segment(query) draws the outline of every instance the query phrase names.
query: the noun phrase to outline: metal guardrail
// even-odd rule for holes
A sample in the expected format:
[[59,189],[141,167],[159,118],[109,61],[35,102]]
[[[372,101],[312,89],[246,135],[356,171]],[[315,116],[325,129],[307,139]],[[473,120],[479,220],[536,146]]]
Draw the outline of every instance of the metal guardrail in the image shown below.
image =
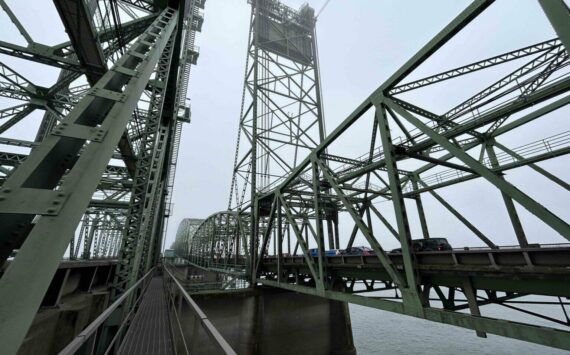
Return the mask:
[[[495,155],[500,166],[504,167],[510,164],[514,164],[525,159],[529,159],[541,155],[554,152],[561,149],[570,147],[570,131],[566,131],[558,134],[535,141],[512,149],[514,153],[521,157],[520,159],[505,152],[499,152]],[[426,184],[430,186],[447,182],[454,179],[460,179],[472,174],[463,171],[451,168],[452,169],[446,169],[436,173],[422,177],[422,181]],[[407,184],[402,190],[406,193],[414,191],[413,185]],[[492,165],[489,159],[487,158],[482,162],[487,168],[492,169]]]
[[128,322],[134,314],[134,310],[137,309],[136,305],[141,301],[146,289],[151,282],[155,269],[154,267],[136,283],[125,292],[78,335],[63,349],[57,355],[67,355],[79,353],[82,354],[95,354],[96,350],[96,342],[99,330],[104,324],[107,319],[113,314],[116,309],[133,295],[138,288],[143,290],[139,295],[130,311],[121,323],[118,330],[108,346],[105,350],[104,355],[108,354],[113,348],[119,336]]
[[[521,245],[507,245],[499,246],[498,244],[495,248],[487,247],[489,246],[471,247],[458,247],[451,249],[454,251],[473,251],[496,250],[521,250]],[[533,249],[542,248],[570,248],[570,243],[547,243],[543,244],[536,243],[530,244],[528,248],[535,248]]]
[[[200,308],[165,264],[164,268],[165,274],[165,285],[168,298],[169,307],[176,318],[176,322],[181,339],[187,354],[198,354],[199,339],[198,332],[200,325],[215,345],[223,354],[237,354],[225,339],[219,332],[205,314]],[[183,300],[187,303],[194,315],[193,335],[192,337],[194,341],[191,345],[191,349],[188,348],[188,343],[186,340],[178,312],[175,297],[176,293],[180,293]]]

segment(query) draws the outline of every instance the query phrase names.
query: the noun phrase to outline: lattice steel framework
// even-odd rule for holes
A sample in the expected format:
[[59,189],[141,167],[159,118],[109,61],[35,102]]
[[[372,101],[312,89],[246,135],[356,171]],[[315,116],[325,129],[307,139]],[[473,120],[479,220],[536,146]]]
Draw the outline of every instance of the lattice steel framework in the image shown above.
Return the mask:
[[[196,31],[202,31],[204,0],[171,1],[55,0],[54,4],[70,40],[53,47],[35,42],[7,3],[2,0],[0,5],[28,46],[11,43],[6,38],[0,39],[0,54],[62,69],[55,84],[47,88],[35,84],[0,60],[0,96],[7,98],[8,107],[0,110],[0,144],[8,151],[0,153],[0,217],[3,227],[0,233],[0,264],[5,264],[5,270],[0,279],[0,297],[5,303],[0,308],[0,341],[6,354],[16,353],[64,253],[69,259],[119,258],[112,294],[116,298],[157,263],[168,218],[182,123],[190,121],[190,109],[186,103],[191,63],[195,65],[199,54],[194,44]],[[31,125],[26,119],[35,110],[45,111],[33,142],[15,137],[13,127]]]
[[[570,251],[568,244],[543,245],[558,236],[560,243],[570,241],[570,226],[567,219],[552,212],[537,200],[536,193],[510,182],[508,172],[526,167],[539,174],[527,177],[535,183],[538,175],[566,194],[570,189],[568,182],[537,164],[546,160],[560,161],[570,150],[567,122],[540,126],[550,128],[550,132],[517,147],[508,147],[505,138],[518,136],[538,122],[547,122],[558,114],[568,112],[570,81],[569,75],[570,19],[568,8],[563,0],[537,0],[558,37],[418,79],[407,79],[417,74],[417,69],[489,7],[494,0],[475,0],[365,100],[304,159],[268,189],[253,195],[251,254],[231,257],[245,261],[252,272],[241,275],[251,282],[363,305],[475,330],[480,337],[490,333],[570,350],[570,322],[567,315],[570,276],[568,272]],[[517,246],[501,246],[499,237],[484,233],[476,221],[461,212],[438,191],[452,186],[465,187],[475,179],[486,182],[506,210],[506,219],[497,218],[496,223],[512,228]],[[428,195],[472,234],[474,248],[448,251],[419,251],[411,236],[411,211],[417,218],[422,240],[430,239],[430,227],[439,223],[437,211],[426,211],[423,204]],[[342,239],[349,251],[358,236],[364,238],[373,251],[367,255],[327,256],[324,240],[324,223],[337,214],[351,225]],[[435,112],[416,102],[430,85],[439,84],[441,98],[454,98],[453,83],[469,77],[477,79],[467,86],[472,92],[458,102],[452,102],[441,112]],[[206,235],[195,234],[187,258],[197,265],[207,265],[216,249],[211,243],[217,230],[216,215],[212,216]],[[524,313],[563,329],[481,316],[489,303]],[[551,231],[551,236],[530,236],[521,213],[522,209]],[[363,142],[363,134],[356,127],[367,126],[366,154],[356,156],[343,152],[343,141]],[[388,253],[388,245],[395,243],[400,248]],[[490,77],[495,77],[490,83],[477,90]],[[552,307],[543,313],[538,305]],[[226,261],[219,257],[215,263],[223,265]],[[528,299],[527,295],[534,295],[540,299]],[[455,193],[454,200],[463,198]]]
[[189,243],[192,239],[196,231],[200,225],[204,220],[200,219],[187,218],[182,220],[178,227],[175,240],[171,247],[175,252],[178,255],[183,257],[189,254]]
[[309,151],[320,143],[324,135],[316,41],[314,10],[306,5],[297,11],[292,9],[275,0],[255,0],[249,1],[252,7],[243,93],[234,165],[228,209],[235,210],[246,209],[253,196],[261,191],[267,191],[280,181],[307,155]]
[[188,255],[197,256],[208,254],[206,258],[202,258],[188,259],[195,264],[213,269],[221,269],[238,273],[244,272],[246,265],[246,260],[249,253],[249,238],[250,234],[249,221],[250,215],[229,211],[217,213],[204,220],[197,226],[192,234],[181,235],[177,240],[188,249],[188,253],[180,255]]

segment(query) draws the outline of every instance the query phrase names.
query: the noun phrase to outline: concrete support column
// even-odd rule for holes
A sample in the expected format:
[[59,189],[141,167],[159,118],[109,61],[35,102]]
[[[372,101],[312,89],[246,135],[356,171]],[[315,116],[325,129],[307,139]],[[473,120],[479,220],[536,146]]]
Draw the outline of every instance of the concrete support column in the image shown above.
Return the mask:
[[[339,301],[329,300],[329,310],[330,316],[329,317],[330,330],[331,354],[336,355],[355,355],[356,351],[354,343],[348,303]],[[341,282],[334,282],[332,289],[335,291],[345,291],[345,285]]]
[[252,296],[243,300],[239,323],[238,347],[235,349],[238,354],[258,354],[259,337],[261,324],[259,317],[259,296]]
[[331,350],[331,354],[336,355],[352,355],[356,354],[356,348],[355,350],[350,317],[348,303],[339,301],[329,300],[330,314],[330,330]]

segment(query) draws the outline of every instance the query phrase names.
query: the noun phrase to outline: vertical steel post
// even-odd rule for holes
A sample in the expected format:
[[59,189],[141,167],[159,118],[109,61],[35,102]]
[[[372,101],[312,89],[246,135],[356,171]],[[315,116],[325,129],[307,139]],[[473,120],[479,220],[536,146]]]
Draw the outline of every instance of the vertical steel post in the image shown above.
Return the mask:
[[253,10],[254,14],[252,26],[254,27],[253,42],[254,55],[253,68],[253,81],[254,79],[252,110],[253,114],[251,146],[251,159],[250,202],[251,206],[250,233],[250,259],[249,263],[250,271],[250,281],[255,284],[256,274],[255,266],[257,262],[256,258],[257,252],[259,221],[259,207],[257,197],[257,140],[258,136],[257,129],[258,107],[258,60],[259,50],[258,46],[259,40],[259,4],[257,1],[251,6],[254,6]]
[[[422,230],[423,238],[426,239],[430,238],[427,222],[421,196],[421,194],[416,192],[416,194],[414,197],[419,217]],[[411,178],[414,191],[418,191],[418,176],[414,174]]]
[[406,285],[401,285],[400,289],[404,300],[404,306],[407,312],[412,314],[421,315],[423,309],[418,290],[418,281],[416,275],[414,258],[412,254],[411,236],[407,214],[395,157],[395,150],[392,141],[388,120],[383,103],[381,101],[375,105],[376,111],[375,118],[378,124],[386,165],[389,181],[391,195],[398,228],[398,234],[403,256],[406,280]]
[[[515,206],[513,202],[512,198],[505,193],[501,192],[502,197],[504,201],[512,225],[515,232],[515,234],[520,246],[524,248],[528,246],[528,242],[521,222]],[[495,169],[499,167],[499,163],[496,156],[493,145],[494,145],[494,140],[488,140],[485,144],[486,151],[491,163],[491,166]],[[504,177],[500,174],[499,178],[504,180]]]

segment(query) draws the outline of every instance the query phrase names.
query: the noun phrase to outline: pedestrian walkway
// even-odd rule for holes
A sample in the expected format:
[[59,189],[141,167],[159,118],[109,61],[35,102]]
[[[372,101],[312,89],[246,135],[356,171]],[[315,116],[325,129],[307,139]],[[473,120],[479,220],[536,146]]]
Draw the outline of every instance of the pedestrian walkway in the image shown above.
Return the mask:
[[118,353],[121,355],[167,355],[174,354],[169,325],[167,304],[163,287],[163,281],[162,276],[155,276],[152,280],[143,298],[139,308],[130,326]]

